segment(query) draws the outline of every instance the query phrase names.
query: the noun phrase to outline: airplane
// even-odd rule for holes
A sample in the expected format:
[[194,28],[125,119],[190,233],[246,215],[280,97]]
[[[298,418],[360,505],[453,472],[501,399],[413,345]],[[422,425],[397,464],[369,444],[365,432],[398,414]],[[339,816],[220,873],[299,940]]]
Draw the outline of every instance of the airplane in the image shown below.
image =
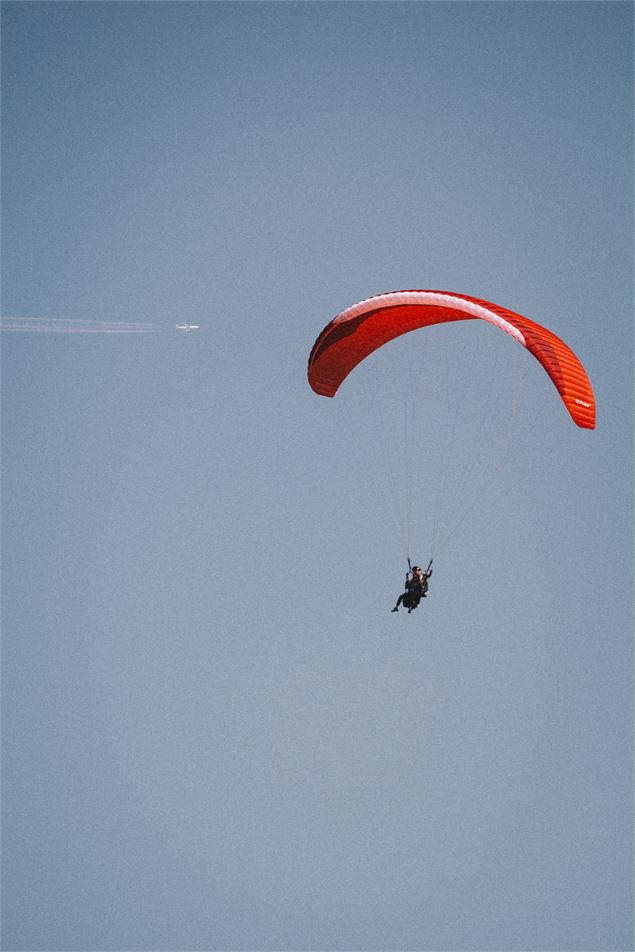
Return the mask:
[[199,325],[187,324],[181,324],[177,323],[175,326],[177,331],[183,331],[188,332],[200,329],[199,328]]

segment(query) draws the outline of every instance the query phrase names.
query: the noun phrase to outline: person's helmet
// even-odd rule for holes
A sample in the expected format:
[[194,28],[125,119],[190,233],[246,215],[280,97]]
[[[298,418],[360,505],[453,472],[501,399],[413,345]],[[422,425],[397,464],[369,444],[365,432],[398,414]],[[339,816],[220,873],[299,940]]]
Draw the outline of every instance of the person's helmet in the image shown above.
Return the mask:
[[421,571],[420,567],[418,565],[414,565],[412,570],[413,572],[416,571]]

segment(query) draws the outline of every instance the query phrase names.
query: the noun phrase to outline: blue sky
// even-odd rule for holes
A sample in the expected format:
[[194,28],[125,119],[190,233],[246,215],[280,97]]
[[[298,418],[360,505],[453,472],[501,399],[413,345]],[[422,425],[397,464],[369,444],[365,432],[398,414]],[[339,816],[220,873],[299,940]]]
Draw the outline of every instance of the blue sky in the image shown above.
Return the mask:
[[[9,950],[626,950],[632,948],[632,5],[622,3],[8,3],[2,4],[3,315],[79,322],[152,322],[154,335],[3,333],[3,948]],[[596,391],[599,427],[592,433],[573,426],[544,372],[511,340],[469,323],[387,348],[358,369],[333,401],[316,397],[305,382],[307,353],[321,328],[339,311],[372,293],[414,287],[453,290],[495,301],[552,328],[583,360]],[[404,535],[416,562],[436,556],[430,598],[412,616],[390,614],[405,568]],[[432,552],[432,531],[438,522],[448,544]],[[198,333],[177,334],[175,322],[199,323]],[[404,500],[413,510],[404,524],[396,514]]]

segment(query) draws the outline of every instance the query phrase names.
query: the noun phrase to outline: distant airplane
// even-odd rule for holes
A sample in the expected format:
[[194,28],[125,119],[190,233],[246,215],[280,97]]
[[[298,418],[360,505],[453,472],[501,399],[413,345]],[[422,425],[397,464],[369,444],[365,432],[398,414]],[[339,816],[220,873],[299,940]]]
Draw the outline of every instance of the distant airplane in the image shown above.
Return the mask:
[[187,324],[181,324],[177,323],[175,326],[177,331],[183,331],[187,332],[197,330],[199,329],[199,325]]

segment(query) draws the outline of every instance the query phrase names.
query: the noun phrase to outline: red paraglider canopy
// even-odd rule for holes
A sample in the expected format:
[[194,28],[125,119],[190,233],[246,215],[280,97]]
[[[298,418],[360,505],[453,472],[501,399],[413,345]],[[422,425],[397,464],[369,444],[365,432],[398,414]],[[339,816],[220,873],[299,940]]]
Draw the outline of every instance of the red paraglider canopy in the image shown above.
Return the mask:
[[310,385],[317,394],[333,397],[346,376],[366,357],[387,342],[412,330],[440,323],[470,319],[481,319],[498,327],[513,337],[536,357],[552,380],[573,420],[580,427],[591,429],[595,428],[595,400],[591,385],[583,366],[571,349],[551,331],[532,321],[507,309],[483,300],[451,292],[423,290],[407,290],[382,294],[367,299],[343,311],[326,326],[317,339],[309,356],[308,377]]

